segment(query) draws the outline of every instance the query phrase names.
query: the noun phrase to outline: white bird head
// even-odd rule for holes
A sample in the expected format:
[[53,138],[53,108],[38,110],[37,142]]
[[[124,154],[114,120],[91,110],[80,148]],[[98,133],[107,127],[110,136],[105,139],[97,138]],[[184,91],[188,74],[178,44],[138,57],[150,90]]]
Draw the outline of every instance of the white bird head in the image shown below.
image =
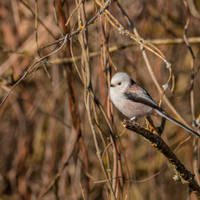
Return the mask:
[[112,77],[110,87],[110,92],[119,92],[117,93],[121,92],[125,92],[132,83],[132,80],[128,74],[122,72],[118,72],[120,73],[117,73]]

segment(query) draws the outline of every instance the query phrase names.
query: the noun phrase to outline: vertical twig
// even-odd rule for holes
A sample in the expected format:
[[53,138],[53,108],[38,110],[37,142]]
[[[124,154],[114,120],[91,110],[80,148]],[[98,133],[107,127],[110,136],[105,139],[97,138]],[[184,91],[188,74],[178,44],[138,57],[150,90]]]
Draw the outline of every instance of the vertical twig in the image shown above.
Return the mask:
[[[194,122],[196,118],[195,117],[194,98],[194,78],[195,78],[194,74],[194,70],[195,56],[189,42],[188,41],[187,36],[187,32],[190,21],[190,14],[187,2],[185,1],[187,0],[183,0],[183,2],[186,8],[188,13],[188,17],[185,24],[183,34],[183,38],[188,48],[191,55],[191,72],[190,89],[190,101],[191,113],[193,122]],[[198,184],[200,184],[199,173],[199,165],[198,167],[199,160],[198,147],[199,139],[195,137],[193,142],[194,150],[193,164],[193,168],[195,173]]]

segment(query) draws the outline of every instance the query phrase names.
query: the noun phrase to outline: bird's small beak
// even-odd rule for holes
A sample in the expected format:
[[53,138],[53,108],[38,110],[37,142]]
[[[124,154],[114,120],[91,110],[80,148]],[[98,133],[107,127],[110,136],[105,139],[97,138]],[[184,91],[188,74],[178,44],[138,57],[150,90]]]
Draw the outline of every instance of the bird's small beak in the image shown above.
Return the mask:
[[114,87],[113,83],[112,85],[111,83],[110,87]]

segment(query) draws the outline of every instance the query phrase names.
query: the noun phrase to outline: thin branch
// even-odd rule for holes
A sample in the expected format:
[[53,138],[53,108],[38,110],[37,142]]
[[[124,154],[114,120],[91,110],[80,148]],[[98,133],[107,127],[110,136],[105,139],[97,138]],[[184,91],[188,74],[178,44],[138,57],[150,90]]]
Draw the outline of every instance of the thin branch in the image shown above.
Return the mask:
[[[53,31],[49,30],[50,29],[46,27],[46,26],[41,19],[37,17],[37,19],[47,31],[55,40],[56,38],[56,36],[51,32]],[[28,6],[30,5],[27,5],[24,1],[20,0],[19,0],[24,6],[30,10],[34,17],[35,15],[35,14],[33,10]]]
[[[10,94],[15,88],[26,76],[33,68],[34,66],[42,61],[46,58],[54,54],[59,51],[59,50],[63,48],[63,46],[68,42],[66,41],[75,35],[76,35],[85,31],[85,28],[91,24],[95,23],[99,18],[100,15],[103,14],[110,4],[106,3],[101,7],[101,8],[97,14],[89,20],[89,22],[85,24],[85,26],[80,27],[75,31],[70,34],[66,34],[65,37],[58,41],[62,42],[61,46],[59,47],[55,47],[57,48],[52,52],[47,55],[46,55],[41,58],[36,62],[28,68],[28,69],[15,84],[7,94],[4,98],[2,102],[0,104],[0,108],[6,100]],[[24,3],[22,4],[26,4],[21,0],[19,1]],[[39,22],[39,19],[38,20]]]
[[[183,33],[183,38],[188,48],[191,55],[191,72],[190,89],[190,105],[191,109],[192,121],[195,121],[195,109],[194,104],[194,78],[195,78],[194,74],[194,70],[195,56],[193,51],[187,38],[187,32],[190,21],[191,16],[190,16],[188,4],[187,4],[186,0],[183,0],[183,2],[187,10],[188,14],[188,18],[187,18]],[[198,163],[199,159],[198,146],[199,140],[196,138],[194,138],[193,147],[194,145],[194,152],[193,163],[194,173],[195,173],[198,184],[200,184],[199,173],[199,168]]]

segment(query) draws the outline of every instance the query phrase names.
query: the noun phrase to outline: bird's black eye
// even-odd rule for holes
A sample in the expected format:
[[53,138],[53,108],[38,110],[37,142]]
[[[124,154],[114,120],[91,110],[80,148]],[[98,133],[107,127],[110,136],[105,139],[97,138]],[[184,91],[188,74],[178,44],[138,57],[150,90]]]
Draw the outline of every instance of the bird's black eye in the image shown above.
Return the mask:
[[121,82],[118,82],[118,85],[121,85]]

